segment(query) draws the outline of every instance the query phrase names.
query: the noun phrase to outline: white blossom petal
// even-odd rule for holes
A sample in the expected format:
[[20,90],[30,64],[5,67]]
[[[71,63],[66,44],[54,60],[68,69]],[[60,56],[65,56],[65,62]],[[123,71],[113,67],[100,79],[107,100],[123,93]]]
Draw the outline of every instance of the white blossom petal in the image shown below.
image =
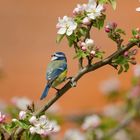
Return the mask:
[[90,13],[88,14],[87,14],[89,18],[95,20],[93,19],[97,19],[96,18],[95,14],[91,13]]
[[68,29],[66,33],[69,37],[73,32],[73,30]]
[[57,33],[62,35],[66,33],[66,28],[60,28]]
[[96,9],[97,12],[101,12],[103,9],[104,8],[102,4],[99,4]]

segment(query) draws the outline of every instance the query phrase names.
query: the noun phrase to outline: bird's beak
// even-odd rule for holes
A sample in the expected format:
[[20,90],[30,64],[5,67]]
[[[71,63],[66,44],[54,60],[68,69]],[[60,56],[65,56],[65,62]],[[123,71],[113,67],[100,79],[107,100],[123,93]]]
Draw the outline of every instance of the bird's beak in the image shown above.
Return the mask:
[[51,59],[51,61],[53,61],[57,59],[56,55],[55,57],[54,55]]

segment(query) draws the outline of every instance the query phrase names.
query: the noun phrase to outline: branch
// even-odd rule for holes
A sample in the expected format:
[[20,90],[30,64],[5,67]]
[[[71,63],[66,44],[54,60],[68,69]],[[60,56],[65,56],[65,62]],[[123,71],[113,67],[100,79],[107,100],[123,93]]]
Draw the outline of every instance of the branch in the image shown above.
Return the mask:
[[[54,97],[47,102],[47,104],[40,109],[33,114],[39,116],[42,114],[54,103],[63,95],[75,85],[82,76],[89,72],[94,71],[99,68],[104,66],[108,64],[112,61],[112,59],[117,57],[118,56],[123,54],[123,53],[139,43],[139,41],[135,42],[132,42],[128,43],[125,47],[121,48],[103,60],[100,61],[95,63],[96,64],[88,65],[82,69],[69,81],[55,94]],[[18,130],[17,128],[16,134],[18,135],[23,132],[23,129],[19,128]]]
[[77,83],[80,78],[85,74],[89,72],[93,71],[108,64],[110,64],[110,62],[111,62],[113,58],[115,58],[120,55],[121,55],[126,51],[133,47],[133,46],[137,45],[138,42],[133,43],[131,42],[129,43],[124,47],[118,50],[103,60],[100,61],[94,64],[89,66],[89,65],[85,67],[81,70],[69,81],[64,85],[64,88],[63,86],[61,90],[60,88],[60,91],[56,93],[56,94],[53,98],[48,101],[48,103],[35,113],[35,115],[39,115],[46,111],[52,104],[56,101],[65,93],[74,86],[71,86],[75,83]]

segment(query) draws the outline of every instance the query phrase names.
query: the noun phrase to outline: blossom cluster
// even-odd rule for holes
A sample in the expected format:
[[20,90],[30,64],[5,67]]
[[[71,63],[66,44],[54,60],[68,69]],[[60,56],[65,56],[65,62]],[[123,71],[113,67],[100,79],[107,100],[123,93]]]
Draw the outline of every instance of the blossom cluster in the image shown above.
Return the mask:
[[91,128],[92,129],[97,128],[101,123],[101,118],[97,115],[90,115],[92,116],[88,116],[86,117],[82,126],[83,129],[86,130]]
[[88,4],[84,4],[82,5],[78,4],[76,8],[73,11],[74,16],[75,16],[74,18],[66,16],[65,16],[61,19],[59,16],[58,22],[56,26],[58,28],[58,32],[57,33],[61,35],[67,34],[65,35],[69,36],[72,35],[74,31],[75,31],[78,26],[79,21],[76,21],[77,17],[81,17],[78,19],[80,20],[80,24],[82,23],[86,25],[89,25],[92,21],[101,16],[103,11],[104,11],[104,7],[103,4],[97,4],[95,0],[89,0]]
[[100,29],[102,28],[104,23],[105,18],[104,11],[105,13],[105,8],[103,4],[104,3],[96,2],[96,0],[89,0],[87,4],[79,4],[74,8],[73,13],[73,17],[64,16],[63,18],[58,17],[58,22],[56,26],[56,27],[58,30],[57,34],[58,34],[57,38],[57,42],[60,42],[65,35],[69,43],[69,47],[74,46],[74,47],[76,54],[75,58],[79,58],[77,59],[83,58],[87,58],[91,63],[91,60],[95,57],[101,59],[103,54],[103,52],[100,52],[98,47],[97,49],[95,46],[94,40],[92,39],[91,38],[89,34],[91,27],[94,27]]
[[54,133],[58,132],[60,130],[60,126],[58,125],[57,125],[56,121],[49,121],[45,115],[40,116],[38,119],[36,116],[32,116],[29,120],[29,121],[32,125],[30,128],[30,132],[31,134],[35,134],[35,133],[40,135],[43,136],[47,136]]
[[0,123],[4,123],[5,119],[6,119],[6,115],[5,115],[0,112]]

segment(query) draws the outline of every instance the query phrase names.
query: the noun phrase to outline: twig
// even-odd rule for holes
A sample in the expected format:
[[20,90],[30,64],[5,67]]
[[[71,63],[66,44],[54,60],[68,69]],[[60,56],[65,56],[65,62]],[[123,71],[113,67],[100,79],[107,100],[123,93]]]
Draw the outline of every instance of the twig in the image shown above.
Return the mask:
[[137,112],[140,108],[140,100],[139,100],[134,107],[134,110],[128,113],[124,118],[115,128],[111,130],[102,137],[101,138],[97,138],[97,140],[103,140],[108,138],[112,136],[118,132],[122,129],[129,125],[134,119],[137,115]]
[[119,125],[114,128],[107,133],[106,134],[105,136],[99,139],[96,140],[103,140],[112,136],[118,132],[122,129],[126,127],[126,126],[130,124],[130,122],[132,122],[136,115],[136,113],[134,112],[130,112],[130,113],[126,115],[126,116],[119,124]]

